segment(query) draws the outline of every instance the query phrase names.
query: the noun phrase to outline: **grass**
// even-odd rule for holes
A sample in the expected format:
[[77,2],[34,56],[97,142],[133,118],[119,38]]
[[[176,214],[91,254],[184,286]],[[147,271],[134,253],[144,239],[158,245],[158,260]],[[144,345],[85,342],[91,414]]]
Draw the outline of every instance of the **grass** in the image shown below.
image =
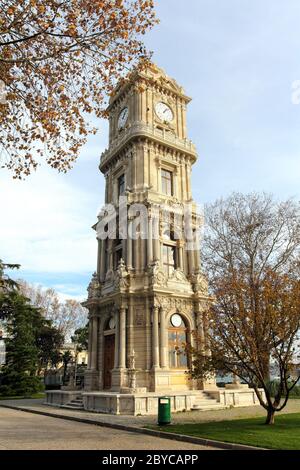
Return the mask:
[[275,424],[270,426],[264,425],[265,418],[261,417],[259,418],[241,419],[229,421],[213,422],[205,422],[197,424],[177,424],[161,427],[155,427],[157,429],[178,434],[183,434],[196,437],[207,438],[220,441],[242,444],[271,449],[292,450],[300,450],[300,413],[293,413],[275,416]]
[[36,393],[29,396],[0,396],[0,400],[10,400],[27,399],[38,399],[46,397],[44,392],[38,392],[40,393]]

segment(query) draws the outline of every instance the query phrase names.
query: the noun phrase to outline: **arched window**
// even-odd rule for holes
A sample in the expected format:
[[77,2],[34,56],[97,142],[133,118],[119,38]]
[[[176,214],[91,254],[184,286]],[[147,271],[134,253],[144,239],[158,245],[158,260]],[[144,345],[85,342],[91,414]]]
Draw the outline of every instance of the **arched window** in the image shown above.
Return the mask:
[[168,340],[169,362],[169,367],[177,369],[187,369],[188,363],[187,356],[185,350],[185,346],[187,342],[187,328],[183,319],[181,315],[176,313],[171,316],[169,324],[168,333]]

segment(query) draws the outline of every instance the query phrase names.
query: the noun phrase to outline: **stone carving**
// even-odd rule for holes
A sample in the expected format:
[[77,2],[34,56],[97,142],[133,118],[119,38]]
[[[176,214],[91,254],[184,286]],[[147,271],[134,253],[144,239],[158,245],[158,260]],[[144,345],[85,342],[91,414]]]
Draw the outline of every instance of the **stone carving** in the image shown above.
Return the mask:
[[150,265],[149,272],[151,279],[152,285],[159,286],[167,286],[167,277],[165,273],[160,266],[160,263],[157,261]]
[[129,285],[128,278],[129,275],[127,270],[123,259],[121,257],[114,279],[114,285],[115,289],[124,289],[128,288]]
[[136,309],[135,311],[134,322],[136,326],[143,326],[145,324],[145,320],[144,309]]
[[135,369],[135,351],[133,350],[131,355],[129,357],[129,369]]
[[168,205],[174,209],[183,209],[184,205],[179,199],[173,196],[173,197],[169,199],[166,201]]
[[188,280],[184,272],[180,269],[175,269],[170,278],[170,280],[173,280],[181,282],[188,282]]
[[196,293],[204,296],[208,296],[208,282],[204,275],[199,271],[200,272],[196,272],[192,277],[192,281],[194,289],[194,290]]
[[101,287],[97,277],[97,274],[98,273],[94,272],[91,280],[88,287],[88,297],[89,299],[98,298],[101,296]]
[[109,282],[113,280],[114,278],[114,274],[112,270],[111,269],[107,271],[105,278],[105,282]]
[[174,297],[163,296],[159,295],[160,296],[155,296],[154,302],[154,306],[163,308],[163,309],[167,311],[176,310],[179,312],[191,314],[194,311],[193,302],[187,299],[178,298]]

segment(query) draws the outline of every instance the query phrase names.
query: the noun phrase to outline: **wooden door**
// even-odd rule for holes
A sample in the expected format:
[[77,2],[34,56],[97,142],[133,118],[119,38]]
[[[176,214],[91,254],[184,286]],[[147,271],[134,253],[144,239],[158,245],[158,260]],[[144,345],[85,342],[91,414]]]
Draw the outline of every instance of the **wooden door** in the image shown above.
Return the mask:
[[104,336],[104,375],[103,379],[104,383],[104,389],[110,389],[111,387],[111,372],[114,367],[115,344],[115,334],[111,335]]

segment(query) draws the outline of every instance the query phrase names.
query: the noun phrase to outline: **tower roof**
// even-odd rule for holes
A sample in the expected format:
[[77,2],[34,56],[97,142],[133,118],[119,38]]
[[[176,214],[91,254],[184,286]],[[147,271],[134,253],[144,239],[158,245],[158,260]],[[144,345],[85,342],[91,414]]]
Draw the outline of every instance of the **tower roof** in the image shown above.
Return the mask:
[[178,84],[176,80],[168,76],[164,70],[152,62],[148,62],[145,67],[141,70],[139,68],[135,69],[120,83],[116,87],[113,94],[110,99],[108,111],[114,103],[114,102],[130,89],[130,87],[138,82],[154,86],[158,86],[161,90],[179,97],[186,103],[190,103],[191,98],[186,95],[183,87]]

